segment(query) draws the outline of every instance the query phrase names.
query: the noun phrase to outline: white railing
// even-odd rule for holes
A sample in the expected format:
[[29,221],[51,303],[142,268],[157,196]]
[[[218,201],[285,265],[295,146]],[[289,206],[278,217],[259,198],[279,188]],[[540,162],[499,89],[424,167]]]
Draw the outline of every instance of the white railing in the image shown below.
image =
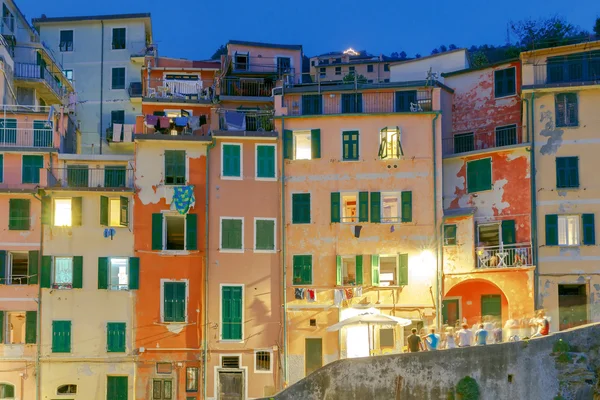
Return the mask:
[[6,117],[10,117],[9,113],[38,113],[49,114],[51,106],[27,105],[5,105],[0,108],[0,119],[5,117],[3,113],[5,110],[7,114]]
[[517,244],[476,247],[477,263],[477,269],[498,268],[505,268],[527,266],[533,265],[532,258],[532,250],[531,243],[521,243]]
[[37,128],[16,126],[16,128],[10,127],[0,128],[0,147],[13,147],[36,148],[54,148],[53,137],[54,133],[52,127]]

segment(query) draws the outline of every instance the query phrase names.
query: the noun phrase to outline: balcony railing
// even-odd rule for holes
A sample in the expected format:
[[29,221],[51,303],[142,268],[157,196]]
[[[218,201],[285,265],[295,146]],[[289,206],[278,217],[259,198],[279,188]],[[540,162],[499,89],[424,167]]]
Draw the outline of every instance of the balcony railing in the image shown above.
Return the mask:
[[272,97],[272,90],[275,86],[275,82],[273,80],[253,79],[245,79],[225,78],[220,81],[220,96],[234,96],[257,97]]
[[132,98],[141,98],[142,96],[142,83],[140,82],[131,82],[128,89],[129,96]]
[[17,105],[5,105],[0,107],[0,118],[4,118],[3,112],[6,111],[8,117],[10,113],[39,113],[47,115],[49,114],[52,107],[50,106],[28,105],[24,105],[21,104]]
[[0,122],[0,147],[44,148],[52,148],[56,147],[54,141],[54,130],[51,123],[44,121],[23,122],[12,119],[5,119]]
[[14,75],[16,78],[29,79],[44,80],[52,90],[58,97],[62,97],[63,93],[63,89],[60,85],[54,78],[52,74],[47,68],[44,68],[37,64],[27,63],[15,63],[15,68]]
[[522,243],[518,244],[494,246],[476,247],[477,263],[477,269],[506,268],[528,266],[533,265],[532,250],[531,243]]
[[593,57],[581,57],[577,59],[562,61],[551,62],[544,64],[533,65],[534,71],[534,85],[579,83],[588,82],[598,82],[600,85],[600,54]]
[[243,131],[266,132],[274,131],[273,115],[274,115],[272,110],[257,111],[255,110],[235,110],[219,109],[219,129],[229,131]]
[[478,133],[466,133],[456,134],[452,137],[442,139],[443,155],[450,155],[501,147],[515,145],[523,143],[521,132],[521,127],[516,125],[510,125],[512,126],[500,127],[488,132]]
[[122,166],[106,166],[103,168],[90,168],[84,165],[75,165],[64,168],[55,168],[49,171],[48,185],[55,188],[59,187],[73,189],[94,189],[99,188],[117,190],[127,190],[133,188],[133,169]]
[[150,86],[144,88],[144,97],[150,98],[172,100],[199,100],[212,101],[214,94],[213,80],[206,80],[162,79],[153,79],[145,83]]
[[232,72],[237,73],[264,73],[282,76],[285,74],[294,74],[295,68],[291,67],[291,57],[260,57],[248,56],[244,54],[238,54],[233,56],[227,56],[230,63]]

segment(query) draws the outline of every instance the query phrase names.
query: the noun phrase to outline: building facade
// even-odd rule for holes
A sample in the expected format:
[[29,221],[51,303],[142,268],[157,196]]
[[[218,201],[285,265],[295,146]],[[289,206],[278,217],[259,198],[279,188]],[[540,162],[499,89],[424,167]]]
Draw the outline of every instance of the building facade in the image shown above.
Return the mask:
[[341,81],[348,75],[362,76],[366,79],[366,83],[379,83],[390,82],[390,63],[399,61],[398,59],[382,55],[376,56],[369,54],[365,51],[356,51],[350,48],[344,51],[327,53],[310,58],[310,75],[313,82],[330,81]]

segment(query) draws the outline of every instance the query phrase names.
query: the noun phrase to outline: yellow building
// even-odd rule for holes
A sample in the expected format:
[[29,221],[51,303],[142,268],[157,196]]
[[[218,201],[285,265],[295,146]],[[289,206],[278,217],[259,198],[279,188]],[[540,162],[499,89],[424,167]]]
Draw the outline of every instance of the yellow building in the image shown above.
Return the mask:
[[600,41],[596,41],[522,53],[521,58],[523,63],[522,94],[527,111],[524,118],[532,135],[533,159],[531,170],[536,171],[531,180],[536,203],[533,220],[537,220],[538,256],[537,282],[538,286],[538,308],[544,308],[551,319],[551,332],[587,323],[600,321],[600,311],[597,306],[600,292],[600,281],[597,264],[600,259],[600,251],[596,243],[595,213],[600,210],[600,189],[593,166],[600,148],[600,140],[598,136],[600,93]]

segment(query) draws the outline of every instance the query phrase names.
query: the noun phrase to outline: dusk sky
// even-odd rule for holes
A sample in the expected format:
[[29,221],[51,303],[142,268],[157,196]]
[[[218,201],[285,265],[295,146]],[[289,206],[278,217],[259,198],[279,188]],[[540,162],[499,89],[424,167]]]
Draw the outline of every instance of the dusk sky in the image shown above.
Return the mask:
[[159,55],[192,59],[208,59],[220,44],[226,43],[229,39],[303,45],[304,53],[309,56],[350,47],[375,54],[405,51],[410,58],[417,53],[428,55],[435,46],[453,43],[460,47],[467,47],[473,44],[505,44],[508,21],[514,20],[562,15],[570,22],[591,32],[596,17],[600,12],[600,3],[596,0],[580,0],[575,7],[561,0],[506,0],[498,2],[476,0],[436,1],[381,0],[377,3],[354,0],[296,2],[276,0],[238,1],[165,0],[16,0],[29,21],[44,14],[50,17],[149,12],[152,14],[154,42],[158,45]]

